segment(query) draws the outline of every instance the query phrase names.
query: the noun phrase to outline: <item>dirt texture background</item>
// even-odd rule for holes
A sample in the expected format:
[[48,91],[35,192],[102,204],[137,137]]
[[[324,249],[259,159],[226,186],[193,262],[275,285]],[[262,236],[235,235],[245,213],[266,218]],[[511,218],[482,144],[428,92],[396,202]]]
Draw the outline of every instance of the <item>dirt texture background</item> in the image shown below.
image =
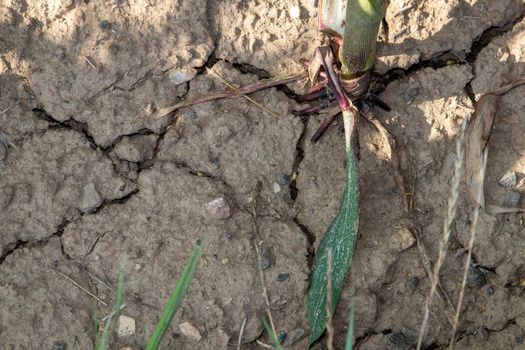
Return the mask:
[[[304,82],[254,93],[250,96],[272,113],[242,99],[216,101],[182,109],[157,121],[150,117],[158,108],[225,88],[219,77],[237,85],[298,72],[317,46],[328,41],[317,30],[317,0],[146,0],[136,1],[114,0],[0,0],[0,349],[90,349],[94,347],[93,299],[63,276],[67,276],[111,305],[114,294],[102,282],[115,286],[120,256],[127,255],[126,274],[130,282],[123,314],[136,322],[132,334],[114,336],[112,349],[143,349],[197,239],[209,238],[199,270],[163,344],[164,349],[225,349],[235,345],[242,323],[247,319],[242,349],[261,349],[257,342],[270,343],[258,318],[266,311],[258,271],[263,268],[274,320],[287,348],[307,348],[306,294],[312,257],[323,234],[337,212],[344,185],[344,135],[333,126],[316,145],[309,141],[323,117],[314,115],[303,121],[292,113],[302,107],[295,99],[305,86]],[[423,250],[435,262],[450,188],[455,152],[455,140],[463,121],[472,116],[480,96],[525,74],[525,3],[521,0],[392,0],[380,40],[372,87],[392,108],[391,112],[372,110],[396,143],[392,149],[378,129],[364,119],[359,120],[361,199],[360,231],[354,261],[357,308],[356,349],[413,349],[430,283],[424,268]],[[525,277],[525,232],[523,213],[491,215],[482,211],[459,335],[461,349],[525,349],[525,311],[522,293]],[[500,98],[491,138],[485,191],[488,204],[524,208],[525,148],[525,86],[514,89]],[[441,274],[442,287],[453,301],[457,299],[472,213],[468,189],[462,185],[458,218],[454,222],[448,259]],[[425,348],[438,350],[450,337],[449,307],[442,297],[433,309]],[[336,349],[343,348],[350,289],[347,289],[336,315]],[[505,188],[498,181],[507,171],[516,171],[518,187]],[[260,182],[260,199],[255,220],[251,212]],[[258,263],[254,242],[262,249],[263,267]],[[99,303],[99,313],[106,316],[111,309]],[[194,326],[193,334],[180,324]]]

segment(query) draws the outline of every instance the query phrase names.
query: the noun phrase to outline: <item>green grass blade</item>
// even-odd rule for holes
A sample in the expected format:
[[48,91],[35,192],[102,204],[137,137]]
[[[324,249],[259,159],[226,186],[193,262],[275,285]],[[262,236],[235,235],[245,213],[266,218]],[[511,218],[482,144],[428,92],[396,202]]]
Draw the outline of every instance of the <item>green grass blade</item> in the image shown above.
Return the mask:
[[277,339],[277,337],[272,330],[266,319],[263,319],[262,321],[265,328],[270,337],[270,339],[274,345],[276,350],[284,350]]
[[331,249],[333,255],[332,288],[333,313],[339,301],[354,251],[357,234],[359,214],[359,184],[357,166],[357,161],[353,152],[350,141],[352,132],[351,116],[344,112],[347,156],[346,177],[346,186],[339,212],[331,224],[320,244],[315,257],[311,279],[310,287],[308,291],[307,309],[310,331],[309,339],[310,345],[324,333],[327,317],[326,303],[327,299],[327,278],[328,264],[327,253]]
[[198,266],[203,249],[203,244],[199,243],[194,249],[187,265],[178,280],[174,290],[169,299],[165,309],[147,345],[146,350],[156,350],[159,346],[176,313],[191,282]]
[[112,332],[114,324],[119,317],[121,308],[123,301],[126,287],[125,280],[125,258],[121,259],[118,279],[114,306],[109,318],[106,321],[102,335],[99,340],[96,349],[99,350],[107,350],[109,347],[109,337]]
[[348,327],[345,346],[345,350],[352,350],[353,346],[354,339],[354,335],[355,313],[355,297],[356,296],[352,295],[350,305],[350,309],[348,323]]

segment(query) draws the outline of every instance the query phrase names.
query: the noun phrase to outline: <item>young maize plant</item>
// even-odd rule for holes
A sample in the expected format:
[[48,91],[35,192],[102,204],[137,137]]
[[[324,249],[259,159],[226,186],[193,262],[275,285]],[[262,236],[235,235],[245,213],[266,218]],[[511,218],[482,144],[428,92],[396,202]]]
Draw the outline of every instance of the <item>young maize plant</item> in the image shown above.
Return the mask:
[[[322,239],[315,257],[308,296],[308,316],[310,328],[309,344],[316,341],[324,332],[327,318],[333,315],[327,315],[327,274],[328,268],[327,253],[331,250],[331,282],[333,314],[341,295],[354,251],[357,234],[359,214],[359,181],[357,160],[354,153],[352,136],[360,108],[365,102],[389,111],[388,106],[377,97],[369,92],[370,78],[370,71],[375,62],[377,37],[382,20],[384,19],[389,0],[319,0],[319,30],[329,35],[333,41],[331,45],[316,48],[314,58],[308,66],[308,75],[303,72],[289,77],[265,80],[236,90],[217,93],[186,101],[158,110],[155,116],[160,118],[180,108],[220,98],[236,98],[256,91],[302,79],[308,76],[313,86],[297,100],[309,102],[313,105],[296,113],[301,116],[321,112],[328,101],[328,107],[324,113],[326,117],[312,138],[312,142],[316,142],[333,122],[338,115],[342,114],[345,132],[345,141],[347,157],[346,174],[346,186],[339,212]],[[327,92],[328,87],[333,95]]]

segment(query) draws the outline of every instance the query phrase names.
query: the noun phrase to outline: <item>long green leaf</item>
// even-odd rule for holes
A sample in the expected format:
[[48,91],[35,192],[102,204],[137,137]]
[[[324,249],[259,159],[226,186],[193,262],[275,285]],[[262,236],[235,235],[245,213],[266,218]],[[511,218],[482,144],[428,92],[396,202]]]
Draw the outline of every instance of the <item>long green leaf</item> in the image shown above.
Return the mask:
[[333,255],[332,286],[333,314],[340,298],[353,254],[357,235],[359,212],[359,185],[357,163],[351,144],[351,136],[353,127],[350,121],[351,117],[348,113],[342,112],[345,123],[346,149],[347,153],[346,178],[346,186],[339,212],[331,224],[320,244],[315,257],[310,287],[308,291],[307,311],[308,315],[310,330],[309,340],[311,344],[321,336],[325,329],[327,314],[326,306],[327,298],[327,276],[328,264],[327,253],[330,248]]
[[176,313],[191,282],[198,266],[203,249],[203,244],[201,241],[194,249],[187,265],[178,280],[174,290],[169,299],[165,309],[147,345],[146,350],[156,350],[159,346]]

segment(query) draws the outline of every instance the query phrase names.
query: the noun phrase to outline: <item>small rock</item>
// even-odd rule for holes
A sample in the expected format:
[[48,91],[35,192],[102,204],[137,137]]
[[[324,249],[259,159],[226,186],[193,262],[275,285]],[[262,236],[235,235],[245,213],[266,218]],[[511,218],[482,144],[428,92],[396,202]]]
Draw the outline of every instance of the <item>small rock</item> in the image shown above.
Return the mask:
[[494,294],[494,292],[495,292],[493,287],[489,285],[489,286],[486,287],[485,291],[488,296],[489,294],[489,296]]
[[[190,111],[188,111],[185,115],[187,118],[194,122],[195,121],[198,119],[198,116],[196,112],[192,110]],[[219,161],[217,160],[216,160],[214,161]],[[212,162],[213,164],[213,159]]]
[[230,208],[228,204],[224,198],[222,197],[218,197],[206,204],[206,208],[211,216],[217,219],[225,219],[229,217],[230,215]]
[[226,265],[229,261],[229,259],[228,258],[224,258],[221,260],[221,264]]
[[277,276],[276,280],[280,282],[282,282],[288,280],[289,276],[289,273],[281,273]]
[[294,344],[300,340],[302,339],[306,332],[303,329],[299,328],[293,330],[287,334],[286,338],[283,343],[283,347],[288,347]]
[[389,350],[410,350],[412,347],[413,343],[412,339],[411,339],[404,334],[400,332],[396,332],[387,336],[385,341],[386,345]]
[[503,206],[508,207],[516,207],[520,201],[521,195],[519,192],[506,192],[503,199]]
[[263,270],[266,270],[270,268],[271,264],[271,258],[270,254],[266,251],[265,250],[262,254],[261,259],[262,257],[262,266],[261,266]]
[[407,282],[407,288],[410,290],[415,290],[417,287],[419,282],[419,278],[415,276],[410,276]]
[[507,171],[499,181],[499,184],[504,187],[507,188],[515,187],[517,179],[516,172],[512,171]]
[[412,246],[415,242],[415,239],[412,233],[409,229],[405,228],[401,228],[398,232],[400,240],[401,245],[403,250],[408,248]]
[[273,193],[279,193],[281,191],[281,187],[276,181],[273,185],[272,189],[273,191]]
[[468,286],[481,287],[486,284],[486,277],[484,272],[480,269],[472,265],[471,265],[468,272],[467,278],[467,282]]
[[282,174],[277,178],[277,182],[278,184],[283,186],[287,186],[291,183],[290,178],[290,176],[286,174]]
[[125,315],[121,315],[118,320],[118,324],[117,333],[119,337],[123,337],[130,336],[135,334],[136,326],[135,319],[131,317]]
[[81,207],[79,208],[81,212],[85,213],[89,213],[95,211],[103,202],[103,201],[96,189],[94,183],[90,183],[83,187],[83,197]]
[[197,72],[194,68],[183,68],[179,69],[173,70],[169,73],[169,78],[172,83],[176,85],[179,85],[187,82],[191,80],[196,76]]
[[52,346],[52,350],[66,350],[67,348],[67,344],[65,342],[61,341],[55,341]]
[[277,340],[280,345],[283,341],[284,341],[287,336],[287,333],[283,331],[279,331],[281,332],[278,332],[277,336]]
[[99,22],[99,28],[104,30],[109,28],[110,26],[110,25],[109,21],[105,20],[103,20]]
[[489,336],[489,331],[484,327],[480,327],[477,332],[477,335],[482,339],[486,340]]
[[190,321],[187,321],[180,324],[179,323],[179,328],[182,334],[187,338],[194,341],[198,341],[202,339],[202,337],[199,331]]
[[519,335],[515,336],[515,339],[516,343],[521,344],[524,342],[524,336],[522,335]]

